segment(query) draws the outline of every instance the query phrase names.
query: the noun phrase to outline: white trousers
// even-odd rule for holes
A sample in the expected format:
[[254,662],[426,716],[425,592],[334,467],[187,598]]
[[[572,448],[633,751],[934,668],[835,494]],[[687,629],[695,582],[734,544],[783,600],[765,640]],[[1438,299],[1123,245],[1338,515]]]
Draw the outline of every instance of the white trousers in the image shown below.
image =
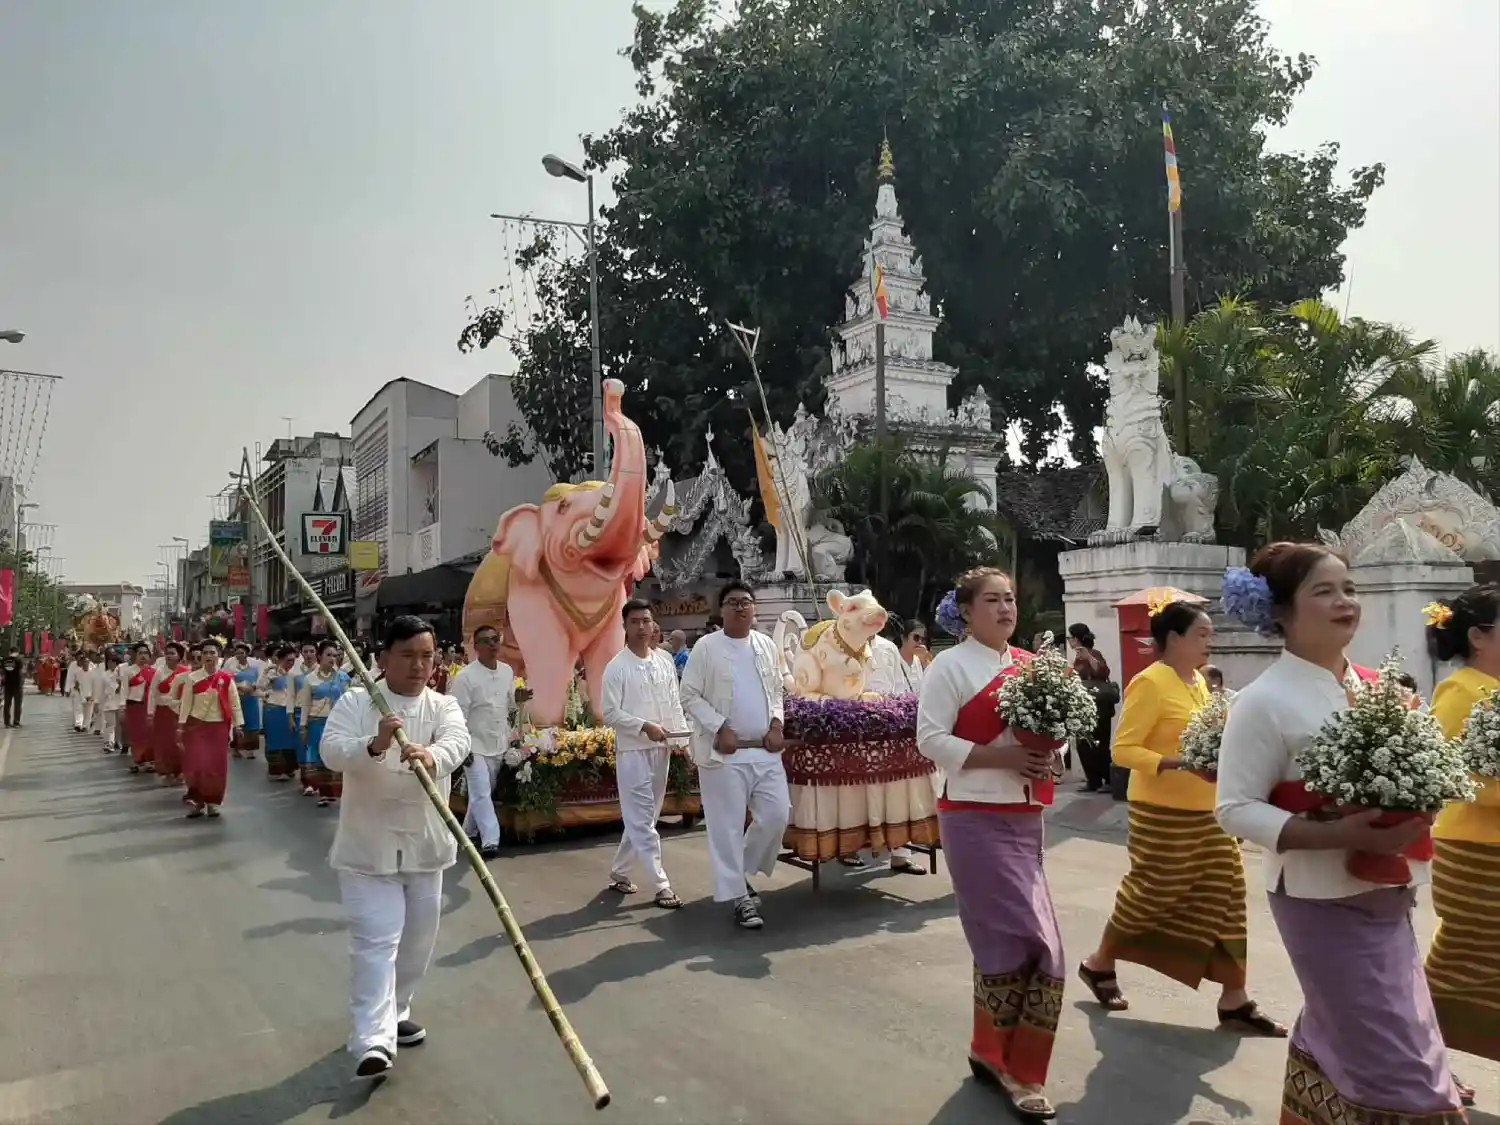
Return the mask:
[[616,777],[624,831],[611,867],[611,879],[629,881],[631,862],[638,859],[650,883],[653,895],[669,889],[670,885],[662,863],[661,841],[656,826],[662,807],[667,786],[670,751],[666,746],[618,751],[616,755]]
[[91,700],[81,694],[73,693],[71,697],[74,727],[84,727],[86,722],[87,707],[91,705]]
[[495,809],[493,793],[502,763],[502,758],[485,756],[475,753],[473,757],[473,762],[465,771],[468,793],[468,806],[464,824],[465,833],[472,835],[477,831],[482,846],[498,846],[500,838],[500,826]]
[[350,1007],[353,1029],[347,1048],[357,1057],[374,1046],[382,1047],[395,1056],[398,1021],[408,1019],[415,990],[428,969],[436,941],[442,906],[442,872],[415,872],[382,877],[339,871],[341,895],[350,926],[351,995]]
[[[746,878],[751,872],[769,876],[774,870],[791,812],[788,784],[782,760],[737,761],[732,757],[721,766],[699,769],[699,779],[710,857],[714,870],[716,902],[737,901],[746,895]],[[747,811],[754,818],[750,828],[745,827]]]

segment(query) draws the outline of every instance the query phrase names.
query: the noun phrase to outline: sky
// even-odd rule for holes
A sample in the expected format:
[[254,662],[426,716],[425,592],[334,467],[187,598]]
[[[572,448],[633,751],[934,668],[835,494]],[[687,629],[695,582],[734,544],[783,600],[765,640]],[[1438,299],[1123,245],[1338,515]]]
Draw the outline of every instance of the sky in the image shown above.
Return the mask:
[[[629,0],[425,0],[115,0],[7,0],[0,22],[0,135],[5,165],[0,212],[0,327],[26,331],[23,344],[0,343],[0,365],[59,376],[29,498],[69,581],[154,583],[162,546],[178,535],[202,545],[213,502],[246,447],[314,429],[347,432],[352,415],[384,381],[405,376],[460,392],[504,362],[498,354],[463,357],[454,348],[466,298],[505,280],[506,231],[491,211],[583,219],[582,187],[544,174],[541,154],[579,158],[579,135],[607,130],[634,99],[630,68],[616,53],[632,34]],[[1400,323],[1450,350],[1500,346],[1500,4],[1493,0],[1432,0],[1416,5],[1364,0],[1262,0],[1278,49],[1316,55],[1321,69],[1274,145],[1293,149],[1339,139],[1348,168],[1384,160],[1389,178],[1349,246],[1351,313]],[[1191,139],[1179,136],[1186,209],[1192,205]]]

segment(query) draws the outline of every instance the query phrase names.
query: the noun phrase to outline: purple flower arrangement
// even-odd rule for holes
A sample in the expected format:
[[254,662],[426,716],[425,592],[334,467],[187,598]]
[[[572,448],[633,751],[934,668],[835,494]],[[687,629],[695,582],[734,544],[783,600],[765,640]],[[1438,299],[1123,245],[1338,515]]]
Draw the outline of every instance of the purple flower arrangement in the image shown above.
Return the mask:
[[915,737],[917,702],[916,694],[902,694],[871,700],[812,699],[788,696],[784,706],[784,733],[787,738],[808,745],[817,745],[888,741]]

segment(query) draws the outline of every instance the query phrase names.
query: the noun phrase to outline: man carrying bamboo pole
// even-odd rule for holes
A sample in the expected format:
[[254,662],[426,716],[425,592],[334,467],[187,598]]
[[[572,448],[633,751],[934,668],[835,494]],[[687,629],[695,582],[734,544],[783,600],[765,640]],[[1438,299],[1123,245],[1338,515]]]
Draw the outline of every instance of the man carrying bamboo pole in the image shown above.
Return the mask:
[[[335,704],[324,729],[320,750],[325,767],[343,774],[343,799],[329,863],[338,873],[342,898],[350,923],[352,1033],[349,1044],[359,1078],[376,1078],[390,1070],[399,1047],[424,1042],[427,1031],[410,1017],[414,993],[428,967],[435,946],[441,910],[443,871],[457,862],[456,842],[408,763],[420,762],[446,800],[450,776],[470,753],[470,736],[457,701],[425,687],[433,670],[436,648],[433,627],[421,618],[406,615],[393,621],[385,637],[385,677],[377,687],[392,712],[383,719],[364,688],[347,691]],[[403,750],[395,738],[400,729],[408,741]]]

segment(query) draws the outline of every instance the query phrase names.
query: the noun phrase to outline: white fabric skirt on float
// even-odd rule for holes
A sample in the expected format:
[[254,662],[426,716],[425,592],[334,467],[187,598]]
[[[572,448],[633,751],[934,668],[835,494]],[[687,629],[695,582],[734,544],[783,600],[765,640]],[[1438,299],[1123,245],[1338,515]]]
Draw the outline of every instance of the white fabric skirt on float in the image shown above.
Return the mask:
[[792,818],[784,842],[800,859],[821,861],[857,855],[863,847],[876,853],[913,844],[926,846],[939,843],[934,773],[906,779],[874,784],[791,784]]

